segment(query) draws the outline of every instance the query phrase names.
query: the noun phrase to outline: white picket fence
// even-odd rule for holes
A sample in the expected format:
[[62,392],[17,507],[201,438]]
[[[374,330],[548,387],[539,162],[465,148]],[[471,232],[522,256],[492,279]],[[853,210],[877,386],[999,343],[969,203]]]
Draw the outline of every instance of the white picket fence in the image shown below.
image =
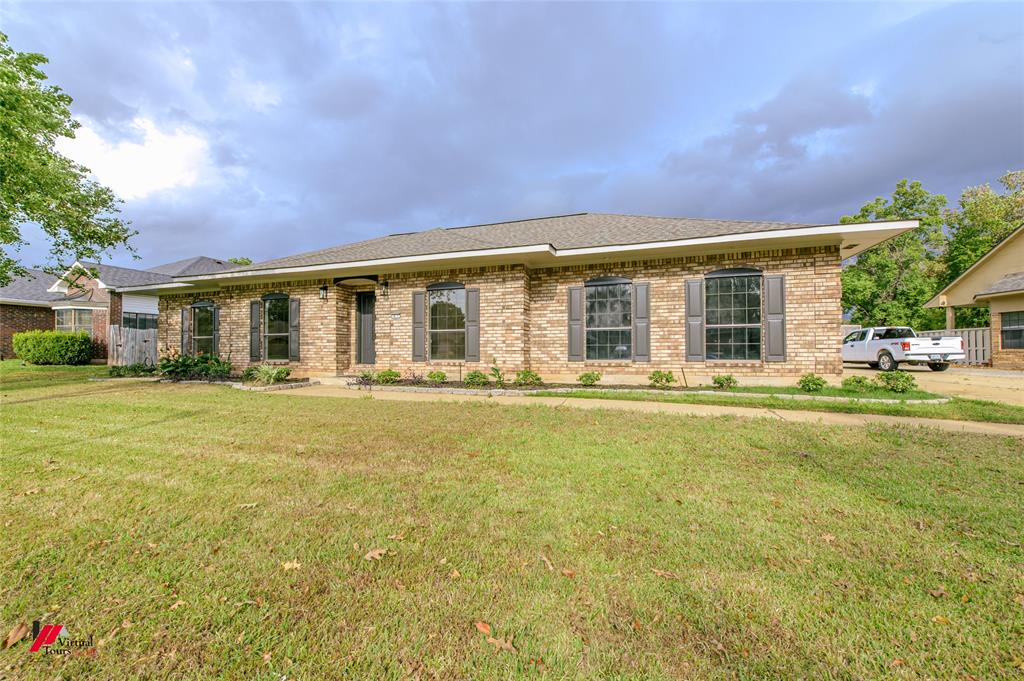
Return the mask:
[[991,336],[991,328],[985,327],[981,328],[923,331],[917,331],[918,336],[926,337],[959,336],[964,340],[965,358],[961,363],[970,364],[989,364],[991,360],[992,341]]
[[157,329],[140,329],[126,328],[116,325],[110,325],[108,332],[108,364],[115,366],[125,366],[135,364],[142,364],[148,366],[156,366],[158,358]]

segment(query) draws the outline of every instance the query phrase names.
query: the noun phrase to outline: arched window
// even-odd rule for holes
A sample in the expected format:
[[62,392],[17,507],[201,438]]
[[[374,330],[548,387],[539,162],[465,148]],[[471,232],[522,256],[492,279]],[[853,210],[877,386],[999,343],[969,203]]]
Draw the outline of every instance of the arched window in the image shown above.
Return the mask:
[[585,282],[585,290],[586,316],[585,320],[586,360],[631,360],[633,347],[632,330],[632,282],[628,279],[617,277],[599,277]]
[[762,271],[751,268],[735,268],[716,271],[705,275],[706,315],[706,355],[708,360],[757,360],[761,359],[762,331]]
[[191,305],[191,337],[191,354],[195,355],[202,354],[212,355],[217,353],[215,338],[217,330],[217,323],[215,305],[210,301],[197,301]]
[[426,288],[429,320],[430,360],[466,360],[466,318],[467,302],[465,285],[455,282],[434,283]]
[[288,295],[281,293],[273,293],[262,296],[264,308],[264,334],[265,360],[288,360],[290,356],[289,351],[290,306]]

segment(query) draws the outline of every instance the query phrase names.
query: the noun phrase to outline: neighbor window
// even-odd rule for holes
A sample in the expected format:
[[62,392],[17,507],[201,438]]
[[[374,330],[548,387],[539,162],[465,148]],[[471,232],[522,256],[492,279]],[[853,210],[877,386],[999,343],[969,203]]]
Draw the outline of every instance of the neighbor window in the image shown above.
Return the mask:
[[129,312],[124,312],[122,319],[122,327],[136,329],[156,329],[158,316],[153,314],[149,314]]
[[629,360],[632,355],[632,283],[627,279],[604,277],[588,281],[585,286],[585,322],[586,360]]
[[192,307],[192,354],[197,355],[201,353],[206,354],[215,354],[215,316],[214,307],[210,304],[198,304]]
[[430,285],[427,290],[427,298],[429,314],[430,346],[430,360],[464,360],[466,355],[466,292],[463,285],[452,283]]
[[55,330],[65,332],[84,332],[92,334],[92,309],[79,309],[69,308],[55,310],[56,317],[55,322]]
[[1009,312],[1001,313],[1001,344],[1003,349],[1024,349],[1024,311]]
[[289,360],[289,299],[284,295],[277,297],[265,299],[265,337],[266,359],[271,360]]
[[762,308],[761,300],[762,282],[761,272],[751,270],[738,274],[712,274],[707,276],[705,283],[706,295],[706,355],[708,360],[757,360],[761,358]]

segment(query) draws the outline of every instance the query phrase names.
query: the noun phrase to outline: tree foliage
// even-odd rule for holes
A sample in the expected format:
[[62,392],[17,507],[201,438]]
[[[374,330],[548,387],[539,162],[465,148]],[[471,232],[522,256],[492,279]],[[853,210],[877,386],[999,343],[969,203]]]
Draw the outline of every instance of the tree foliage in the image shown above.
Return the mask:
[[14,276],[25,272],[15,255],[25,243],[20,227],[30,222],[38,224],[49,239],[53,272],[60,272],[77,259],[94,260],[111,248],[128,245],[128,240],[134,233],[119,215],[119,201],[111,190],[88,178],[89,170],[58,153],[54,147],[59,138],[72,138],[79,123],[72,118],[70,110],[72,99],[58,87],[44,84],[46,76],[40,67],[48,61],[42,54],[17,52],[9,46],[7,36],[0,31],[0,285],[5,285]]
[[908,325],[929,329],[942,315],[941,311],[927,310],[922,306],[933,295],[936,281],[941,275],[944,265],[941,257],[944,250],[943,213],[946,203],[946,197],[925,191],[920,182],[900,180],[890,199],[879,197],[864,205],[857,214],[841,217],[841,223],[911,219],[920,220],[921,227],[884,242],[864,252],[842,272],[843,309],[852,312],[852,322],[863,325]]
[[233,257],[228,259],[228,261],[234,264],[242,266],[250,265],[254,262],[250,258],[242,256],[244,257]]

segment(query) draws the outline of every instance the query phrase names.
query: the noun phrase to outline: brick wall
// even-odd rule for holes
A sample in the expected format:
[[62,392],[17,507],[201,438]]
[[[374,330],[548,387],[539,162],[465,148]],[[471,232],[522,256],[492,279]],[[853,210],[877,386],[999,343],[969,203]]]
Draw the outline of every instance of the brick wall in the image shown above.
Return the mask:
[[0,359],[6,359],[14,357],[12,338],[14,334],[32,330],[53,330],[55,322],[54,311],[47,307],[0,304]]
[[1002,312],[1024,311],[1024,294],[1017,296],[1004,296],[990,300],[990,317],[992,348],[991,364],[994,368],[1001,369],[1024,370],[1024,349],[1006,349],[1002,348],[1001,317]]
[[[180,347],[180,310],[199,299],[210,299],[221,307],[221,355],[240,370],[249,364],[249,301],[271,292],[283,292],[302,299],[301,360],[292,368],[295,376],[351,374],[367,369],[391,368],[423,374],[439,368],[455,379],[474,369],[486,370],[496,361],[506,373],[530,367],[549,380],[574,380],[579,373],[593,369],[603,372],[608,383],[617,377],[639,382],[653,369],[669,370],[697,379],[719,373],[765,377],[792,377],[809,371],[837,377],[843,371],[839,350],[841,314],[840,258],[837,247],[817,247],[642,261],[628,261],[531,270],[517,265],[381,275],[389,282],[387,297],[377,285],[335,286],[327,279],[227,287],[215,293],[160,296],[159,336],[161,351]],[[728,267],[754,267],[786,277],[787,358],[785,362],[737,361],[685,362],[685,280]],[[651,362],[567,362],[567,312],[568,288],[603,275],[620,276],[651,285]],[[481,317],[480,362],[412,362],[412,294],[433,283],[453,280],[480,291]],[[376,290],[376,364],[371,367],[357,364],[356,292]],[[328,285],[328,301],[319,300],[319,286]]]

